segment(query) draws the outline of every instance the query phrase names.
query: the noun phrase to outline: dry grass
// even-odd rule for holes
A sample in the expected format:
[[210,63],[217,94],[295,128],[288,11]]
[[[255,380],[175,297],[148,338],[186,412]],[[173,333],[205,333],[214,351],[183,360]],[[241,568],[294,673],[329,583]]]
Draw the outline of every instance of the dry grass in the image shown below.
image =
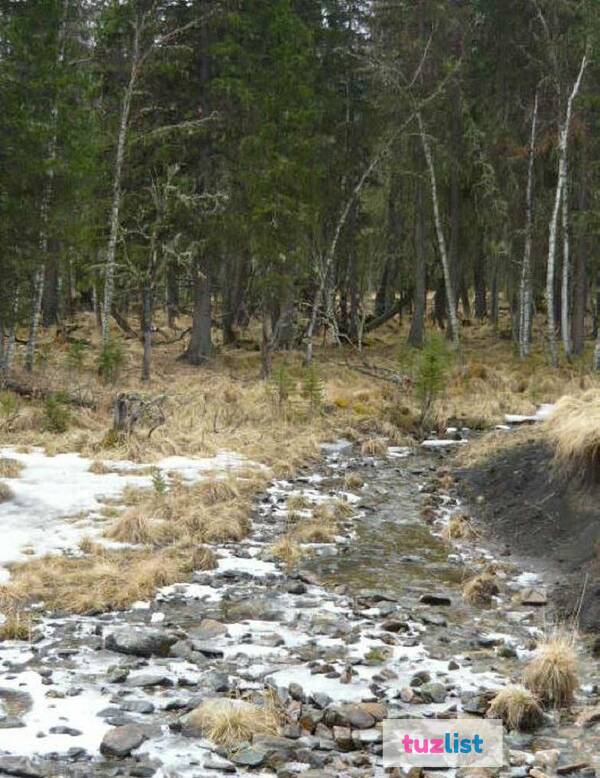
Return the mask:
[[309,498],[302,494],[298,493],[294,493],[289,496],[286,501],[286,506],[288,511],[295,511],[308,510],[312,508],[314,504]]
[[566,396],[559,400],[553,413],[544,425],[546,433],[555,450],[554,464],[560,475],[568,479],[590,484],[600,483],[600,393],[597,389],[575,396]]
[[353,472],[347,472],[344,478],[344,488],[348,490],[357,490],[361,489],[364,485],[364,481],[362,477],[357,473]]
[[550,705],[556,707],[562,707],[571,705],[576,691],[579,686],[578,675],[578,659],[575,647],[575,639],[573,634],[562,630],[557,630],[548,638],[539,644],[535,656],[525,668],[523,676],[524,685],[534,693],[544,705]]
[[264,705],[260,706],[241,700],[234,700],[225,698],[207,699],[189,714],[186,721],[202,732],[203,736],[229,750],[233,750],[242,743],[251,741],[254,735],[278,735],[280,724],[280,719],[275,707],[270,701],[266,700]]
[[493,699],[487,713],[488,718],[501,718],[508,730],[515,730],[530,731],[538,727],[543,722],[543,711],[537,699],[531,691],[520,685],[510,685],[500,690]]
[[5,483],[0,481],[0,503],[6,502],[13,498],[14,495],[10,487]]
[[362,443],[361,448],[361,454],[364,456],[383,458],[387,456],[388,447],[386,439],[380,438],[369,438]]
[[5,478],[15,478],[19,477],[24,467],[24,465],[19,461],[13,458],[7,457],[0,457],[0,477]]
[[196,487],[195,491],[205,505],[209,506],[238,499],[240,494],[233,478],[228,479],[214,479],[203,481]]
[[153,596],[157,588],[184,580],[186,575],[196,569],[213,569],[217,566],[213,555],[208,549],[188,547],[186,543],[185,548],[175,547],[158,552],[129,550],[117,552],[103,549],[95,549],[95,554],[81,558],[75,558],[63,556],[46,556],[13,567],[10,588],[13,595],[23,601],[43,601],[48,608],[77,613],[90,613],[125,608],[134,601],[147,599]]
[[270,551],[273,557],[281,562],[287,571],[294,569],[298,563],[305,555],[304,551],[292,535],[286,534],[270,547]]
[[476,538],[477,534],[469,517],[462,514],[456,514],[451,516],[448,522],[443,529],[442,536],[445,540],[449,542],[453,540],[470,540]]
[[4,614],[4,620],[0,627],[0,641],[11,640],[30,641],[33,627],[33,621],[30,614],[22,610],[15,608],[10,608]]
[[318,521],[309,520],[299,523],[294,530],[293,536],[296,541],[300,543],[331,543],[335,542],[337,532],[334,524],[323,523]]
[[487,573],[482,573],[467,581],[463,587],[462,593],[465,600],[471,605],[484,607],[489,606],[492,602],[492,598],[500,592],[495,577]]
[[164,526],[163,522],[154,521],[145,516],[144,513],[137,508],[133,508],[126,511],[123,515],[118,518],[105,535],[109,539],[124,543],[133,544],[152,544],[156,542],[160,536],[160,529]]

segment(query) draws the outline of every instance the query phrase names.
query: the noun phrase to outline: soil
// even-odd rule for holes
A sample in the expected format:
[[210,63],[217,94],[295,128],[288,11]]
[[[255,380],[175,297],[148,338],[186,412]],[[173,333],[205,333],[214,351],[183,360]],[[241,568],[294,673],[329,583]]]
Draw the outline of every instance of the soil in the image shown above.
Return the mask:
[[505,546],[505,552],[552,576],[555,582],[550,597],[561,618],[571,618],[579,612],[579,627],[585,631],[600,634],[600,486],[578,484],[561,478],[553,466],[553,453],[549,446],[538,439],[502,449],[484,463],[457,472],[463,495],[471,505],[473,514],[484,526],[484,532]]

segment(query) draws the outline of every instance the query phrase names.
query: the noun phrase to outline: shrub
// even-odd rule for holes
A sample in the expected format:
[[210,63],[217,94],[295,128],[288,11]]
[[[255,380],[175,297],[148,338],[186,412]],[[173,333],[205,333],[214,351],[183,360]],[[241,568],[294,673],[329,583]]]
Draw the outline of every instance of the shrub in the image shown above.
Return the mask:
[[166,493],[168,489],[168,485],[165,477],[161,469],[157,467],[153,470],[152,477],[152,482],[155,493],[162,496]]
[[50,432],[60,434],[66,432],[69,427],[71,420],[71,415],[67,406],[63,404],[63,398],[57,394],[48,396],[44,404],[43,429]]
[[291,376],[285,364],[281,364],[272,372],[268,382],[267,390],[270,397],[280,413],[285,413],[291,401],[291,397],[295,389],[295,382]]
[[427,340],[418,360],[414,384],[416,396],[420,404],[420,421],[422,428],[429,423],[434,412],[436,403],[445,389],[450,358],[444,339],[439,336],[431,336]]
[[86,345],[81,341],[78,340],[70,342],[67,353],[67,365],[70,370],[76,373],[81,372],[85,364],[86,350]]
[[7,478],[17,478],[25,466],[19,461],[13,458],[7,457],[0,457],[0,477]]
[[116,340],[110,340],[103,346],[98,359],[98,373],[102,380],[108,383],[115,384],[120,375],[125,363],[125,353],[122,344]]
[[19,404],[17,398],[9,392],[2,392],[0,395],[0,422],[3,429],[10,432],[19,414]]
[[463,588],[463,596],[466,601],[473,605],[484,606],[490,605],[492,601],[492,597],[499,593],[498,586],[494,577],[487,573],[482,573],[466,583]]
[[324,392],[323,383],[319,375],[315,365],[312,361],[305,370],[303,378],[302,394],[308,405],[309,411],[312,414],[320,413],[322,409]]
[[240,700],[235,700],[223,698],[207,699],[186,716],[186,726],[193,731],[197,731],[212,741],[229,749],[233,749],[242,743],[251,741],[254,735],[276,735],[279,729],[279,718],[273,704],[266,704],[262,707]]

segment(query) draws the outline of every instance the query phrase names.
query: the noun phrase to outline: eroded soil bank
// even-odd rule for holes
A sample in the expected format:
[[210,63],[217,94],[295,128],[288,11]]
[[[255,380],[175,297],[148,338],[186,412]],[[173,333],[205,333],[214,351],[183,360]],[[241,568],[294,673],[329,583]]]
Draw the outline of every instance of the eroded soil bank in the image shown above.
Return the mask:
[[553,467],[551,447],[537,436],[533,435],[521,443],[498,449],[486,462],[456,471],[459,485],[474,514],[482,523],[483,531],[501,547],[504,555],[509,555],[523,565],[543,573],[551,588],[550,600],[562,618],[568,619],[577,616],[580,628],[590,633],[600,635],[600,487],[563,480]]

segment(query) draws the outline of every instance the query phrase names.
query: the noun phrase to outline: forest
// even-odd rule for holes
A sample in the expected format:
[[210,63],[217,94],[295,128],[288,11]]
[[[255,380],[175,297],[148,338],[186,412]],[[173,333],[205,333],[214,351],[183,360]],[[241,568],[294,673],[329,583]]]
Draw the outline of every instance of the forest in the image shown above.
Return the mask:
[[0,19],[0,183],[2,370],[10,369],[16,336],[27,339],[25,367],[33,370],[39,329],[66,323],[77,311],[95,311],[104,349],[110,347],[111,321],[144,339],[143,378],[150,377],[152,338],[159,321],[176,330],[181,315],[192,317],[182,357],[196,366],[210,359],[216,343],[233,344],[251,321],[260,322],[263,376],[269,374],[272,352],[303,347],[309,362],[317,331],[339,344],[360,346],[365,335],[395,316],[410,316],[409,342],[419,349],[428,327],[442,328],[459,348],[462,328],[480,320],[498,330],[503,306],[509,319],[510,336],[523,359],[538,342],[552,364],[583,354],[585,341],[598,332],[595,171],[597,15],[593,3],[564,0],[364,2],[293,0],[87,3],[3,2]]

